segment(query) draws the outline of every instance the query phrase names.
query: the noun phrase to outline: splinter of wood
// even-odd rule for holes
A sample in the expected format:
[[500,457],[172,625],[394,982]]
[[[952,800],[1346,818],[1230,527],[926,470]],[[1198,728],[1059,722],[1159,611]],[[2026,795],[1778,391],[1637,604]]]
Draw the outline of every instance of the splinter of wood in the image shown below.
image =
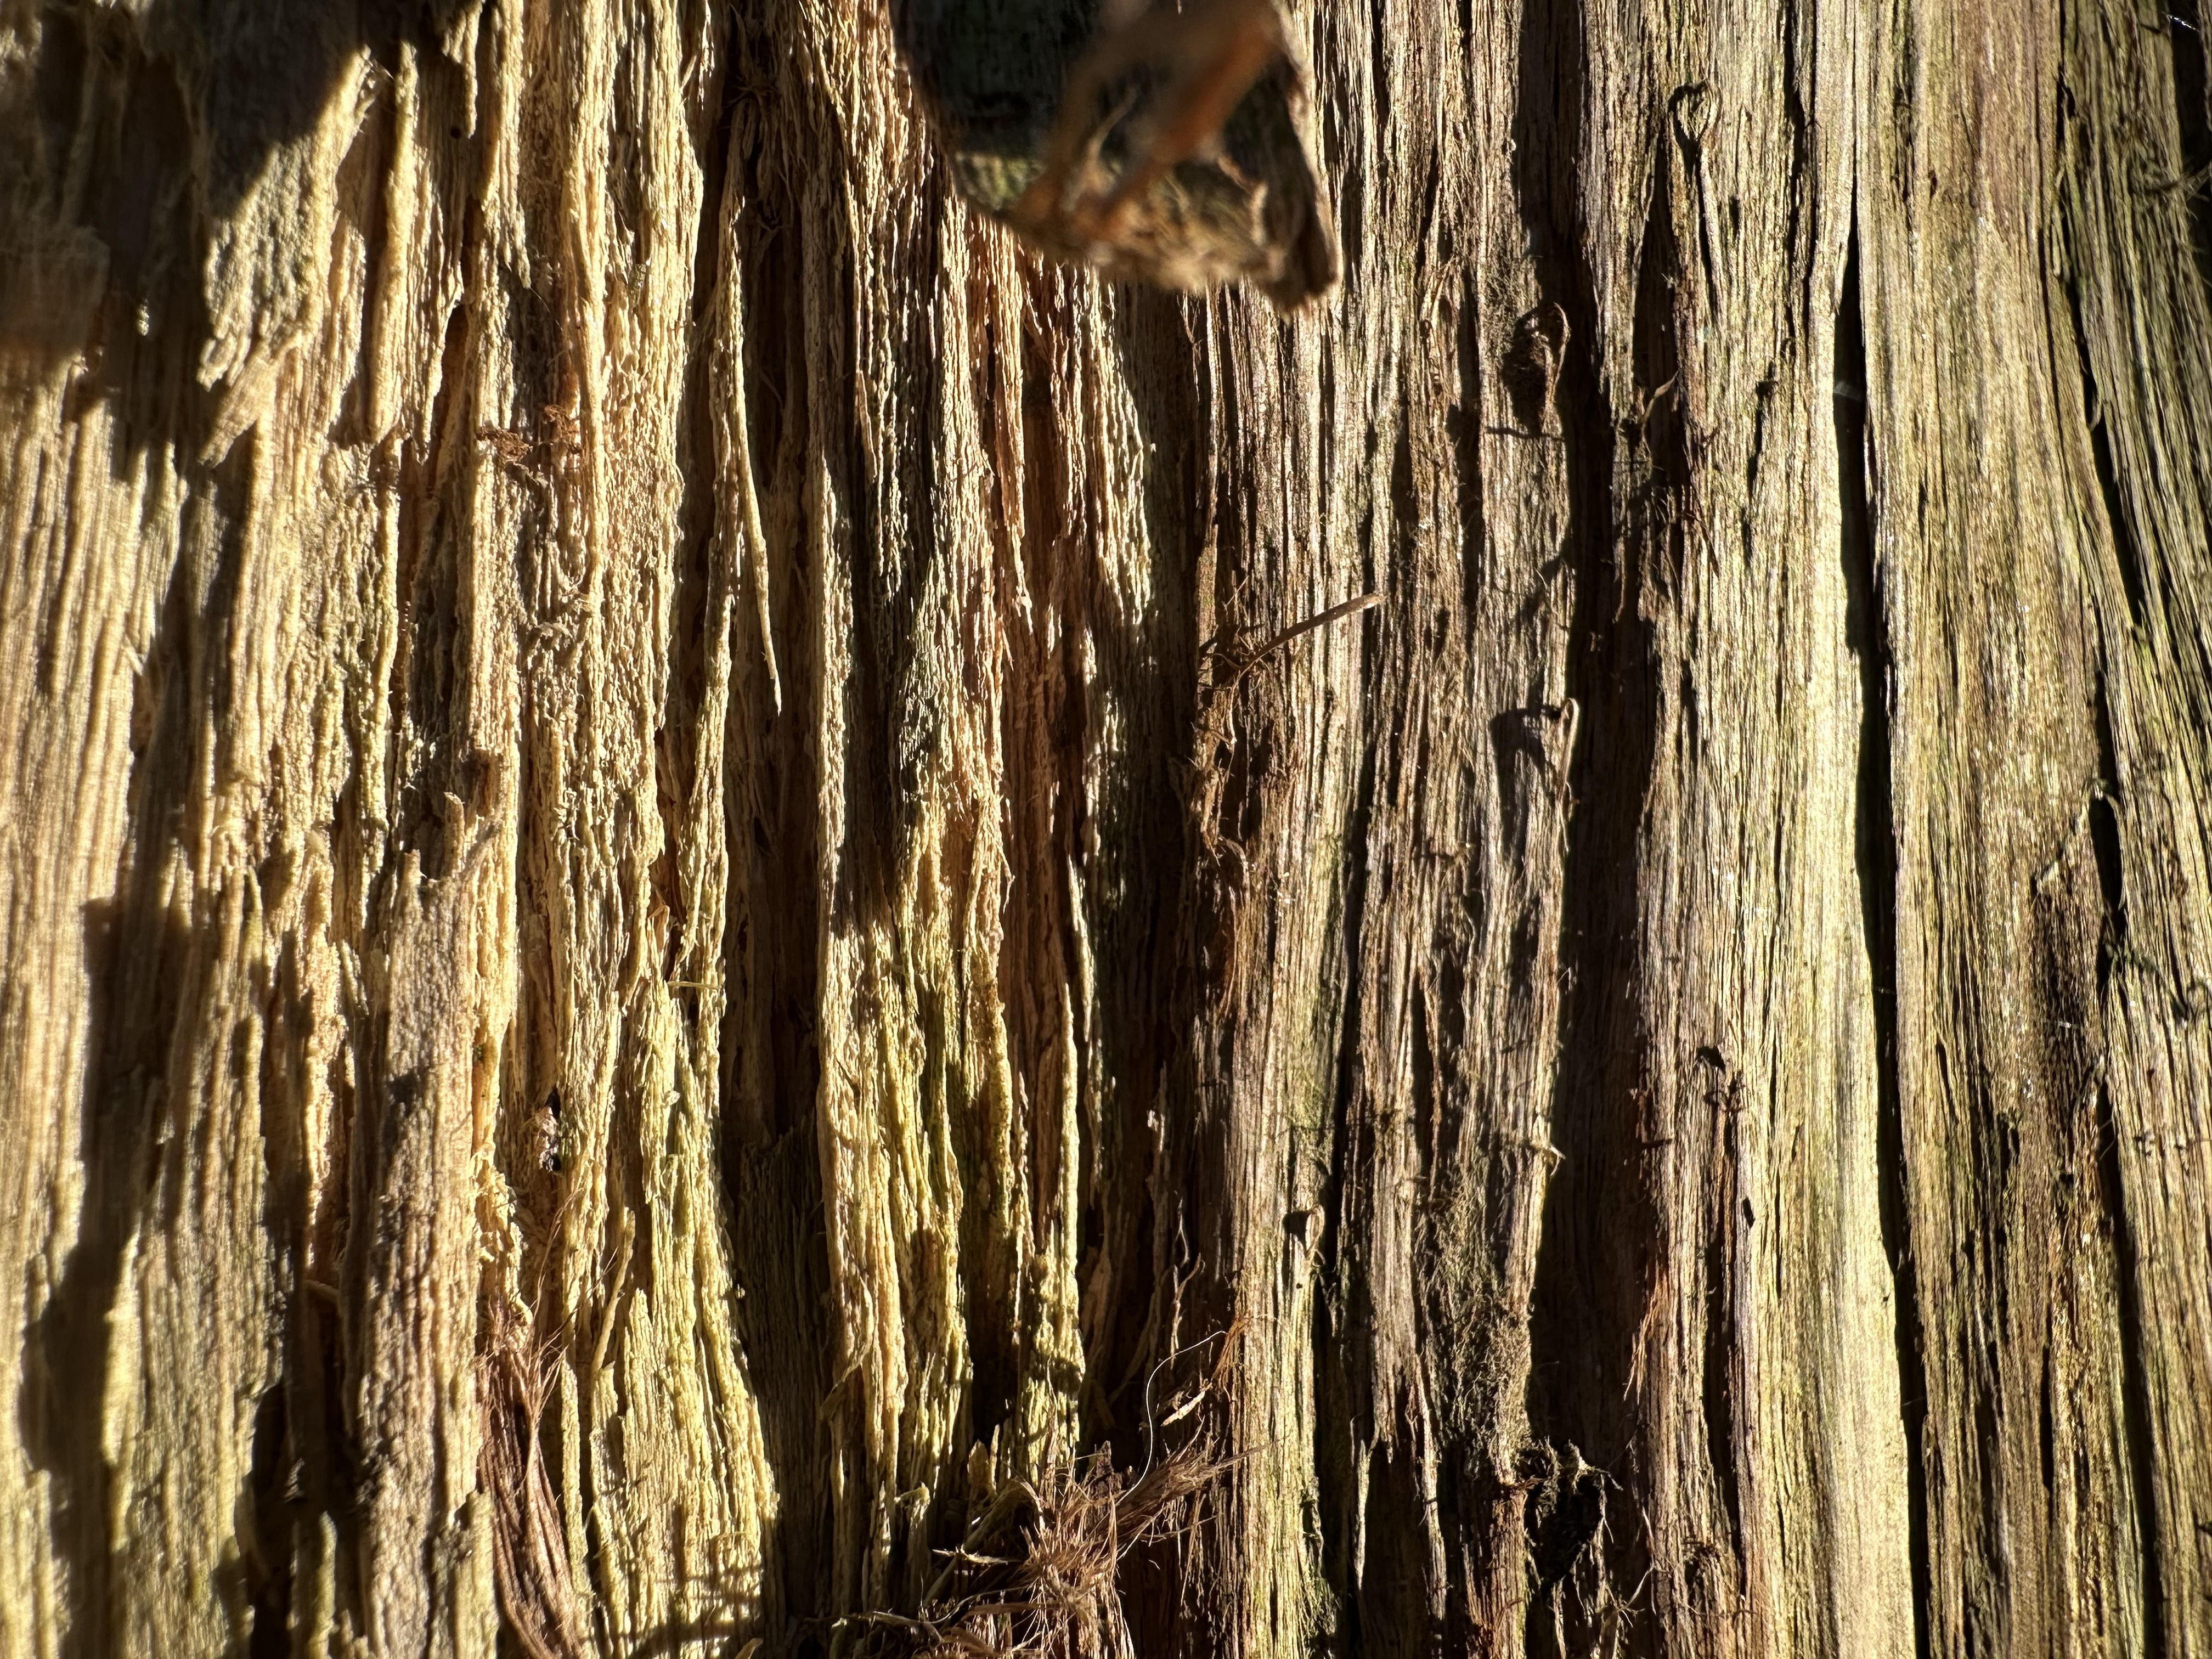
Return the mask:
[[1091,119],[1103,89],[1112,77],[1146,63],[1177,61],[1184,66],[1164,98],[1164,117],[1143,151],[1102,202],[1081,198],[1068,208],[1066,217],[1078,234],[1093,240],[1111,240],[1119,232],[1130,206],[1175,166],[1206,150],[1238,102],[1273,64],[1287,55],[1287,45],[1273,0],[1206,0],[1187,12],[1165,16],[1156,9],[1113,30],[1094,46],[1072,73],[1047,153],[1045,167],[1016,204],[1015,216],[1036,222],[1048,218],[1062,207],[1071,175],[1100,131]]

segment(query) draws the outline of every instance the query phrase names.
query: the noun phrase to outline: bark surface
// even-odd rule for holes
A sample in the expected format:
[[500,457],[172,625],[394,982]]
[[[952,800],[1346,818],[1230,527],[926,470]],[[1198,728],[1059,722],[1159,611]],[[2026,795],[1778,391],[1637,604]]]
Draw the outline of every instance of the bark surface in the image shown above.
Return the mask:
[[1909,1656],[2212,1654],[2212,113],[2197,1],[1304,4],[1291,13],[1345,259],[1341,288],[1288,321],[1243,291],[1185,300],[1038,263],[955,198],[881,0],[550,5],[544,0],[0,0],[0,1254],[22,1325],[0,1358],[0,1651],[17,1655],[823,1652],[905,1643],[950,1548],[1010,1481],[1049,1483],[1097,1448],[1132,1474],[1201,1430],[1231,1462],[1185,1526],[1124,1564],[1120,1602],[1143,1651]]

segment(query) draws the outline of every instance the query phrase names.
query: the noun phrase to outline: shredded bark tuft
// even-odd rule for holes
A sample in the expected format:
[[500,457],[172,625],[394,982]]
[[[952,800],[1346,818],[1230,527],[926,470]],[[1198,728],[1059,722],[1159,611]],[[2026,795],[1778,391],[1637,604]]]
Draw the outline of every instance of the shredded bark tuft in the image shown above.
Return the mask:
[[1121,1566],[1139,1547],[1187,1533],[1196,1522],[1206,1496],[1232,1465],[1202,1437],[1135,1475],[1115,1468],[1103,1452],[1045,1483],[1002,1482],[932,1585],[917,1617],[876,1613],[858,1621],[870,1627],[862,1652],[951,1659],[954,1656],[1042,1655],[1055,1659],[1097,1659],[1134,1651],[1121,1595]]

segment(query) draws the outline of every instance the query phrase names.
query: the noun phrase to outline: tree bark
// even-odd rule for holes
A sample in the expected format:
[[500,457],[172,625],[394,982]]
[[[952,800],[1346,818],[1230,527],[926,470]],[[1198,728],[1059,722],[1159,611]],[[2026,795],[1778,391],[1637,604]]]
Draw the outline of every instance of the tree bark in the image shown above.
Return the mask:
[[1861,5],[1303,4],[1291,12],[1345,264],[1337,291],[1287,319],[1243,290],[1182,299],[1039,261],[956,197],[882,0],[563,8],[533,0],[8,0],[0,16],[0,1224],[24,1327],[0,1362],[0,1646],[22,1655],[845,1652],[912,1646],[949,1550],[998,1498],[1201,1445],[1225,1462],[1182,1525],[1123,1562],[1115,1601],[1142,1652],[1908,1655],[2212,1654],[2212,116],[2196,2]]

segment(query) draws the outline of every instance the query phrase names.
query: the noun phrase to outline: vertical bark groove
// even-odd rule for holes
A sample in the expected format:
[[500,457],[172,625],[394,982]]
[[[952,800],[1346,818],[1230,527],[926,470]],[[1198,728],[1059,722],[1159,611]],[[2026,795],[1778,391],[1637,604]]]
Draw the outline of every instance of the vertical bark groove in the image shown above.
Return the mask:
[[1889,1275],[1905,1462],[1916,1656],[1924,1659],[1931,1651],[1926,1611],[1930,1583],[1923,1436],[1927,1393],[1921,1320],[1904,1179],[1897,1020],[1896,846],[1894,830],[1890,716],[1893,673],[1869,479],[1879,462],[1871,451],[1865,416],[1868,392],[1856,228],[1845,264],[1836,325],[1833,400],[1838,469],[1842,562],[1850,590],[1849,643],[1858,661],[1860,715],[1855,816],[1855,851],[1875,1032],[1881,1237]]

